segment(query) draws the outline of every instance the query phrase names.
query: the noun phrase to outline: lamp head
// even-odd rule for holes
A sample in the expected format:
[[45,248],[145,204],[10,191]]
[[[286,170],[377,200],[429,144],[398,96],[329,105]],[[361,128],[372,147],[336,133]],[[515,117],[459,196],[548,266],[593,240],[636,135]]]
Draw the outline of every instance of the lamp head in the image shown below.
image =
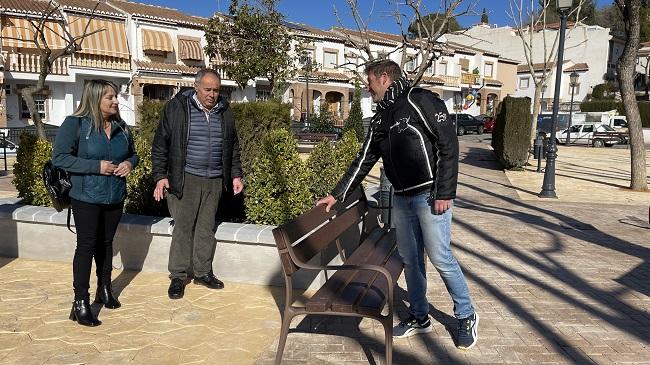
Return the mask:
[[570,74],[570,81],[571,85],[577,85],[579,76],[581,76],[576,72],[575,71]]
[[560,12],[564,12],[569,11],[573,4],[573,0],[557,0],[556,2],[557,10]]

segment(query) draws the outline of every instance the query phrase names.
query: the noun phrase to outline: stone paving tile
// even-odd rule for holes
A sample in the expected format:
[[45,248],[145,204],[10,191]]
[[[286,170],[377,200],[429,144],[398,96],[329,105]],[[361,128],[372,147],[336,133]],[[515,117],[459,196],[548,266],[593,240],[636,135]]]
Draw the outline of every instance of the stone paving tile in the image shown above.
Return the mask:
[[[575,167],[580,158],[562,160],[558,189],[574,188],[592,201],[576,202],[561,193],[559,200],[541,200],[529,197],[540,188],[537,182],[514,181],[515,189],[504,173],[496,168],[490,151],[480,144],[461,144],[461,169],[452,236],[455,253],[466,275],[476,308],[481,316],[479,343],[469,351],[457,350],[454,343],[456,328],[453,306],[435,269],[427,266],[433,333],[394,341],[394,364],[650,364],[650,231],[645,227],[650,199],[624,198],[624,194],[609,202],[595,202],[602,194],[587,193],[591,187],[578,177],[589,169]],[[170,301],[166,295],[168,280],[163,274],[115,271],[114,285],[124,306],[116,311],[94,306],[104,324],[96,328],[83,328],[68,320],[71,297],[71,265],[0,257],[0,364],[273,364],[280,326],[279,306],[283,295],[282,289],[229,283],[222,292],[189,285],[184,300]],[[384,328],[374,320],[310,316],[295,318],[283,357],[283,364],[384,364]],[[616,176],[604,157],[591,177],[599,185],[625,185],[625,177]],[[398,282],[396,305],[397,316],[405,317],[407,302],[403,277]],[[628,151],[603,150],[620,164]],[[0,177],[0,190],[9,181]]]
[[[506,175],[495,167],[490,151],[480,145],[462,144],[458,198],[456,204],[452,237],[455,253],[466,275],[476,308],[481,316],[479,343],[469,351],[456,350],[454,343],[456,323],[451,302],[440,278],[431,266],[427,268],[429,287],[428,294],[434,326],[433,333],[395,341],[394,358],[396,364],[592,364],[628,363],[650,364],[650,289],[647,279],[650,275],[650,233],[647,228],[628,223],[647,219],[650,198],[637,200],[624,198],[604,204],[574,202],[561,196],[559,200],[521,200],[521,191],[513,188]],[[339,335],[326,335],[324,331],[309,330],[313,333],[290,333],[284,356],[288,364],[308,364],[312,358],[305,354],[304,347],[322,349],[341,342]],[[349,327],[345,335],[358,340],[362,348],[356,351],[366,363],[384,363],[383,337],[368,342],[359,338],[355,322],[341,322]],[[337,364],[334,358],[341,358],[346,349],[332,348],[330,358],[319,351],[319,363]],[[277,342],[260,356],[255,364],[272,364]],[[399,289],[398,307],[404,307],[404,290]],[[380,334],[382,326],[371,323]],[[402,277],[397,283],[404,289],[405,285]]]
[[94,303],[93,310],[98,313],[103,325],[94,328],[82,327],[68,319],[72,299],[71,278],[71,264],[34,261],[19,259],[0,258],[0,323],[0,364],[251,364],[263,349],[271,344],[279,331],[279,314],[274,297],[280,289],[226,282],[225,290],[214,291],[192,284],[186,288],[187,297],[176,301],[168,300],[166,292],[169,281],[165,274],[151,273],[114,272],[114,286],[123,305],[121,309],[109,310]]

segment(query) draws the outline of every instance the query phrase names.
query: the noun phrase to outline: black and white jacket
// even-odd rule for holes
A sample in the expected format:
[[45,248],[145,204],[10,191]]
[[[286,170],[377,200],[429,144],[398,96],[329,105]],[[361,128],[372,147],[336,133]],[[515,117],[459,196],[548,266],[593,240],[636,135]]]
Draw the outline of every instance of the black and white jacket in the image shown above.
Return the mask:
[[459,150],[455,123],[449,117],[445,104],[430,91],[416,87],[410,88],[403,78],[393,83],[386,93],[384,100],[378,104],[378,111],[373,118],[366,138],[358,155],[332,192],[334,197],[342,202],[358,186],[380,157],[383,159],[384,170],[394,189],[395,194],[414,195],[430,189],[430,199],[454,199],[456,195]]

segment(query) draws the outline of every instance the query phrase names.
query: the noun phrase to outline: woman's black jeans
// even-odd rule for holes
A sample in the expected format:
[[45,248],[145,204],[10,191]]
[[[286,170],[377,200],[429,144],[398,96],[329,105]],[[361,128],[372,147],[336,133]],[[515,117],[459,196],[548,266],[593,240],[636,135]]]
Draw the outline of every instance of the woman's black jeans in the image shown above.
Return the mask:
[[113,239],[121,217],[124,203],[112,204],[94,204],[72,199],[71,203],[77,235],[77,244],[73,261],[73,283],[75,300],[89,299],[89,282],[93,256],[95,260],[98,285],[110,284],[111,280],[112,262],[113,251],[112,247]]

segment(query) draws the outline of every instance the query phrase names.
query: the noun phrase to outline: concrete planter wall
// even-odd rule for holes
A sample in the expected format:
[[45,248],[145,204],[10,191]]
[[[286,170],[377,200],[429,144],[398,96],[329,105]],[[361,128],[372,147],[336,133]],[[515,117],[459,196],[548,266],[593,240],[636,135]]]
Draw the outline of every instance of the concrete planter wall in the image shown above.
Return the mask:
[[[67,211],[57,212],[52,208],[23,205],[11,200],[0,200],[0,256],[40,260],[59,261],[71,263],[76,245],[76,236],[66,228]],[[283,286],[284,282],[280,261],[272,234],[273,226],[229,223],[221,223],[216,230],[215,237],[217,244],[213,267],[217,275],[221,280],[266,285]],[[114,242],[113,266],[118,269],[160,272],[167,273],[168,256],[173,226],[173,219],[165,218],[124,214],[117,232]],[[296,286],[305,288],[313,284],[319,286],[326,280],[323,273],[303,273],[295,280]],[[319,262],[324,258],[316,258]]]

